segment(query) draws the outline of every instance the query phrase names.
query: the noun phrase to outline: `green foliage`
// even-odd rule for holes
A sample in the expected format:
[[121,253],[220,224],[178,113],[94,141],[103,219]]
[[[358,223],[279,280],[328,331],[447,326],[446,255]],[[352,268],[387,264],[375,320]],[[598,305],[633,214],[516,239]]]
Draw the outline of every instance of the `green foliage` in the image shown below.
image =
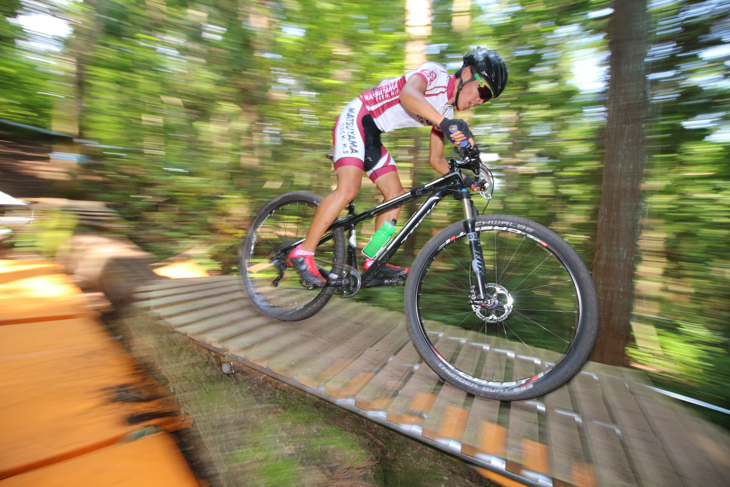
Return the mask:
[[46,79],[38,75],[38,69],[48,69],[47,65],[42,67],[31,58],[34,54],[27,43],[20,45],[25,47],[17,47],[15,42],[26,41],[26,36],[21,27],[8,21],[17,11],[17,2],[11,2],[0,10],[0,119],[37,126],[46,129],[50,129],[51,96],[43,93],[51,90]]
[[631,356],[654,372],[657,379],[668,388],[728,408],[730,397],[724,385],[730,363],[730,329],[727,324],[730,313],[730,259],[728,253],[730,210],[728,206],[730,171],[727,162],[730,155],[730,140],[727,136],[730,87],[721,81],[727,77],[729,53],[713,49],[722,43],[728,2],[720,2],[710,9],[701,11],[710,2],[675,2],[666,8],[653,11],[657,24],[650,53],[652,109],[655,117],[650,127],[651,161],[646,175],[642,234],[639,243],[641,261],[637,269],[635,318],[638,324],[655,328],[661,349],[657,351],[635,346],[630,352]]
[[[17,13],[17,2],[0,20],[0,117],[50,128],[51,97],[39,94],[49,82],[79,104],[80,137],[97,143],[86,148],[95,163],[86,168],[86,196],[109,202],[134,226],[132,238],[162,259],[188,250],[213,271],[236,272],[236,248],[254,212],[275,195],[294,189],[327,194],[335,182],[330,162],[323,155],[330,150],[332,123],[344,104],[385,77],[401,75],[405,68],[405,1],[385,0],[376,4],[314,0],[248,1],[118,1],[67,4],[74,28],[52,72],[42,62],[43,72],[14,42],[25,34],[6,20]],[[660,351],[645,347],[641,332],[630,352],[632,359],[689,394],[728,407],[730,399],[722,386],[730,360],[728,225],[730,125],[727,38],[728,0],[649,2],[653,25],[648,59],[651,107],[647,128],[650,159],[647,168],[636,280],[635,330],[652,330]],[[578,71],[594,70],[597,82],[607,65],[609,0],[536,1],[512,0],[471,2],[469,30],[455,31],[451,1],[433,0],[427,56],[455,72],[465,51],[479,44],[500,51],[510,68],[510,81],[502,97],[475,111],[464,114],[500,182],[489,210],[517,214],[550,226],[569,241],[590,265],[593,256],[597,210],[600,200],[606,86],[585,87],[576,83]],[[383,137],[407,187],[428,182],[435,174],[427,165],[427,130],[403,130]],[[396,262],[402,266],[437,230],[462,217],[458,204],[437,208]],[[379,202],[378,194],[366,179],[356,205],[361,209]],[[362,293],[396,307],[399,294],[375,289]],[[373,229],[365,226],[358,237],[363,245]],[[399,217],[402,224],[414,208],[405,208]],[[55,114],[68,112],[68,104],[57,105]],[[580,70],[578,62],[595,61]]]
[[13,233],[11,239],[21,252],[27,252],[33,255],[40,255],[51,260],[61,251],[66,243],[73,235],[77,229],[78,219],[74,214],[56,209],[44,209],[35,212],[33,222]]

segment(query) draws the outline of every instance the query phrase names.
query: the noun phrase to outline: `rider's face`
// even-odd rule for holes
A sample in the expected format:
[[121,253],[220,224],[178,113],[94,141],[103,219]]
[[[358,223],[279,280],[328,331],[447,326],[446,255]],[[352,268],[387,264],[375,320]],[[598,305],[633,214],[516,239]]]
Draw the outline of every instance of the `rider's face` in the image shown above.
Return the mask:
[[[480,87],[479,82],[475,80],[464,85],[459,96],[459,110],[462,111],[467,110],[485,103],[490,98],[488,95],[486,100],[480,95]],[[462,73],[462,80],[467,81],[472,78],[471,68],[467,66]],[[481,91],[484,92],[484,88]]]

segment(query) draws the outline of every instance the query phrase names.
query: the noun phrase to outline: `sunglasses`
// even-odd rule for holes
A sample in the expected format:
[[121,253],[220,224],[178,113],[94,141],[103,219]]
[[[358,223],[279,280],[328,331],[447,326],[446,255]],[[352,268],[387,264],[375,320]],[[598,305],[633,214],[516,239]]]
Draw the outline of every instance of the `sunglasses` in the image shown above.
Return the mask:
[[482,78],[478,74],[474,73],[473,75],[479,84],[478,92],[480,97],[483,101],[485,103],[489,101],[494,97],[493,92],[487,81]]

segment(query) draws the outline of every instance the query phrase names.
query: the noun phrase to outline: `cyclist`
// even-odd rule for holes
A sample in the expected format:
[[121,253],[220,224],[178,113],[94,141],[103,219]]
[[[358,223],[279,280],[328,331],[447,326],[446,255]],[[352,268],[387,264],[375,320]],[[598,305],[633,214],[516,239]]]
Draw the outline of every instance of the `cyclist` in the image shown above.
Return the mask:
[[[462,67],[451,77],[441,64],[428,62],[400,77],[382,80],[374,89],[366,91],[347,105],[338,118],[334,130],[334,166],[338,181],[337,188],[322,201],[317,210],[304,242],[291,251],[286,261],[297,270],[306,285],[320,287],[326,284],[315,263],[314,254],[318,242],[340,213],[359,193],[363,171],[367,173],[387,201],[405,193],[397,172],[395,162],[381,142],[380,135],[403,127],[432,126],[430,140],[429,163],[439,174],[447,174],[450,168],[444,154],[444,136],[457,147],[464,139],[475,144],[466,122],[454,118],[454,112],[468,110],[499,96],[505,88],[508,78],[507,68],[499,54],[492,50],[478,48],[464,54]],[[376,278],[385,279],[406,275],[407,271],[389,264],[381,270]],[[386,221],[396,219],[401,209],[397,208],[376,217],[376,230]],[[367,258],[364,269],[368,269],[372,262]]]

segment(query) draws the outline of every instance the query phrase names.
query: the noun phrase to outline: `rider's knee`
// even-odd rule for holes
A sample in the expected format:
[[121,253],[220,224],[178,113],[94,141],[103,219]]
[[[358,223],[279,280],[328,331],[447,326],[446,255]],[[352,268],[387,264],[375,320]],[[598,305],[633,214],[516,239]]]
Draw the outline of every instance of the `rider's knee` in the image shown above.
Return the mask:
[[353,186],[338,186],[334,193],[337,197],[339,201],[346,205],[356,197],[359,193],[360,188]]

